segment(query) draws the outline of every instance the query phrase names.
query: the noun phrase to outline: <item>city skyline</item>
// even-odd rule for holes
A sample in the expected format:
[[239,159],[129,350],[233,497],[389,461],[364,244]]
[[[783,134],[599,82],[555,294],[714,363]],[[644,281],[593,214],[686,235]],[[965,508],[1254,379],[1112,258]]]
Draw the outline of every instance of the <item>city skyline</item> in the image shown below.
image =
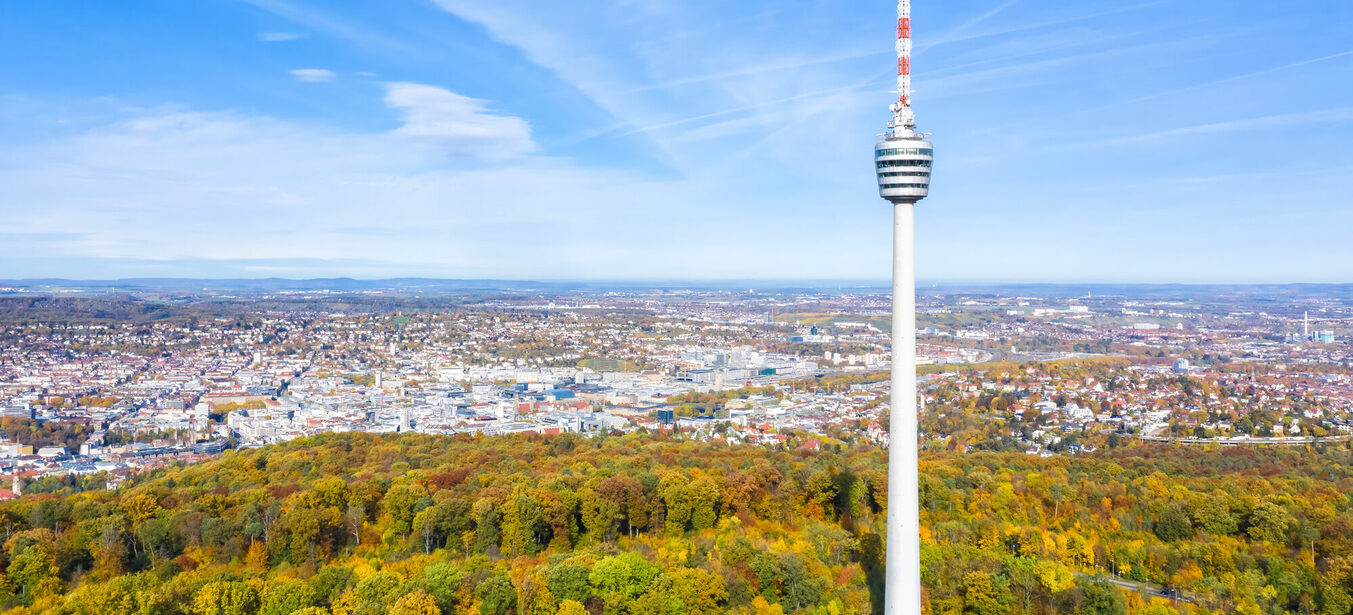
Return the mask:
[[[0,278],[277,277],[587,279],[886,279],[889,211],[876,200],[868,136],[882,129],[891,90],[890,3],[867,6],[634,2],[599,3],[581,11],[562,5],[442,1],[366,6],[259,1],[147,4],[145,12],[44,3],[18,6],[0,30],[0,50],[30,60],[0,68],[0,183]],[[1260,6],[1242,14],[1219,2],[1075,3],[1051,7],[1016,1],[918,4],[916,107],[944,151],[935,168],[936,194],[918,211],[917,274],[922,281],[1143,282],[1345,282],[1353,249],[1331,240],[1353,221],[1347,206],[1353,157],[1342,145],[1353,133],[1349,6],[1331,2]]]

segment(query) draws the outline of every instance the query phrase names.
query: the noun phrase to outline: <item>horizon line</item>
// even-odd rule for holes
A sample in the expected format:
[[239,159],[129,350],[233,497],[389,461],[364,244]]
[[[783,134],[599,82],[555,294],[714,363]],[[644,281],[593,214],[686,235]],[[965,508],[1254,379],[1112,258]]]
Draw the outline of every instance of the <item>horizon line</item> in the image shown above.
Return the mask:
[[[685,284],[706,284],[729,285],[745,283],[805,284],[873,286],[892,286],[888,278],[827,278],[751,277],[708,278],[646,277],[621,278],[484,277],[444,277],[410,276],[358,277],[340,275],[313,277],[241,277],[237,276],[213,277],[151,276],[107,278],[36,277],[32,278],[0,278],[0,284],[46,286],[65,283],[75,285],[150,282],[232,282],[236,283],[273,282],[311,283],[333,281],[372,283],[407,281],[412,282],[462,282],[533,284]],[[1332,282],[1326,281],[1162,281],[1140,280],[1035,280],[960,278],[917,279],[917,285],[944,286],[976,285],[985,286],[1280,286],[1353,286],[1353,281]]]

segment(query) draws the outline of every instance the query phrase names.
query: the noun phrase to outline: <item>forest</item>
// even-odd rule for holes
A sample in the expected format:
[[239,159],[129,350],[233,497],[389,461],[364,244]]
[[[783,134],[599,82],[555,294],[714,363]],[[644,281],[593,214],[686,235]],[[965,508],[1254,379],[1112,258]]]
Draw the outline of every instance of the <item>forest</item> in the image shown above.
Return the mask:
[[[265,448],[231,451],[213,461],[135,475],[114,490],[67,487],[0,503],[2,605],[14,613],[86,614],[303,615],[408,614],[860,614],[880,612],[886,490],[886,452],[833,440],[814,452],[691,441],[679,433],[484,437],[347,433],[321,435]],[[921,457],[922,575],[926,613],[1069,614],[1350,612],[1353,550],[1353,456],[1346,447],[1311,450],[1234,448],[1214,450],[1160,445],[1123,448],[1077,457],[926,451]],[[1156,596],[1163,587],[1178,591],[1170,600]]]
[[50,446],[64,446],[71,450],[78,450],[80,446],[94,429],[85,424],[65,421],[40,421],[28,418],[5,416],[0,418],[0,437],[9,442],[30,446],[35,449]]

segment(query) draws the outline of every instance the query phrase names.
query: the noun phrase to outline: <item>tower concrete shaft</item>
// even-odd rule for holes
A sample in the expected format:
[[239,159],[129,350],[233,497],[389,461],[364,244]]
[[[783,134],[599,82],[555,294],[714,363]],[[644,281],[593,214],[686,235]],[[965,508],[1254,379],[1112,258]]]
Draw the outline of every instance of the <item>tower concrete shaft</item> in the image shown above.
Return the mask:
[[920,615],[921,597],[919,558],[919,481],[915,336],[914,201],[894,201],[892,335],[891,393],[888,462],[887,535],[884,614],[889,615]]

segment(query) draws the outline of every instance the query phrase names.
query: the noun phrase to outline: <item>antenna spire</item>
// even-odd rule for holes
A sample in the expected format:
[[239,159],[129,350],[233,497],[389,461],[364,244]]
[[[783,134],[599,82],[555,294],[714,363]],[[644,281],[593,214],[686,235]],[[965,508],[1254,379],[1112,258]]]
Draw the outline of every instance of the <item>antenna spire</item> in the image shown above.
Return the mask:
[[912,49],[910,15],[910,0],[897,0],[897,38],[896,42],[897,64],[897,83],[898,101],[890,107],[894,115],[893,128],[909,130],[914,128],[914,115],[910,109],[911,95],[911,77],[910,62]]

